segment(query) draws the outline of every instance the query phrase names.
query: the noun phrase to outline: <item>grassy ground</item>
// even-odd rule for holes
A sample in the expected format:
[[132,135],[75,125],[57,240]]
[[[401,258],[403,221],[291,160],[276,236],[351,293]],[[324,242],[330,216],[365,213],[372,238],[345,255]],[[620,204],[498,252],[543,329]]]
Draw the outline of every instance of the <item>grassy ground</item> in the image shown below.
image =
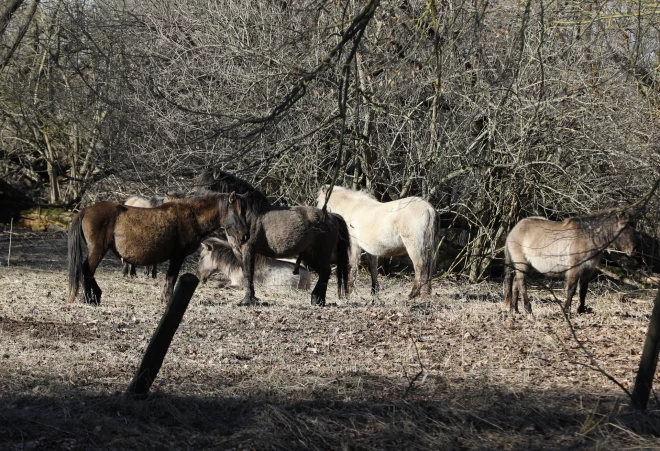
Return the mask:
[[[444,279],[436,280],[433,297],[428,306],[405,301],[411,283],[406,275],[382,279],[382,296],[372,304],[365,275],[360,282],[361,291],[347,302],[337,300],[333,286],[326,308],[311,308],[308,293],[258,287],[257,294],[270,305],[254,308],[235,307],[243,292],[218,287],[218,278],[198,288],[147,400],[132,400],[123,395],[165,307],[158,301],[164,279],[123,279],[118,259],[107,256],[97,274],[103,293],[102,305],[66,304],[66,236],[60,233],[21,232],[13,237],[10,264],[7,268],[8,233],[0,236],[0,449],[468,449],[658,449],[660,428],[659,404],[652,399],[648,414],[631,414],[625,392],[589,366],[589,362],[547,291],[532,287],[534,316],[502,314],[500,284],[471,285]],[[592,284],[587,303],[595,312],[574,319],[575,333],[600,366],[628,389],[633,385],[654,292],[629,292],[601,281]],[[194,272],[192,257],[186,270]]]

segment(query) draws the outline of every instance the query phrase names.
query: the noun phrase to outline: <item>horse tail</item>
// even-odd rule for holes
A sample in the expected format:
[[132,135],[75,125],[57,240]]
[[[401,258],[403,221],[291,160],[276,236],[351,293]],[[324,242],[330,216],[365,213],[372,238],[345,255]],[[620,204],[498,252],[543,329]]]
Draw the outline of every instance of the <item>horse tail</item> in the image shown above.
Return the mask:
[[73,302],[77,296],[80,284],[84,283],[84,275],[83,264],[84,260],[83,249],[83,243],[85,240],[82,228],[82,223],[84,215],[83,209],[76,217],[71,224],[68,231],[68,260],[69,282],[69,303]]
[[505,245],[505,274],[503,286],[504,294],[504,304],[505,308],[511,308],[513,299],[512,298],[513,282],[514,274],[512,266],[512,261],[507,242]]
[[342,298],[342,292],[346,298],[348,295],[348,283],[349,265],[350,243],[350,238],[347,223],[340,215],[335,215],[339,226],[338,231],[337,256],[337,270],[338,292],[338,297]]
[[422,281],[421,289],[423,285],[428,285],[428,295],[431,291],[431,279],[435,273],[438,248],[440,237],[440,219],[438,214],[433,207],[429,207],[429,220],[424,231],[422,247],[423,268],[422,273],[425,275],[426,281]]

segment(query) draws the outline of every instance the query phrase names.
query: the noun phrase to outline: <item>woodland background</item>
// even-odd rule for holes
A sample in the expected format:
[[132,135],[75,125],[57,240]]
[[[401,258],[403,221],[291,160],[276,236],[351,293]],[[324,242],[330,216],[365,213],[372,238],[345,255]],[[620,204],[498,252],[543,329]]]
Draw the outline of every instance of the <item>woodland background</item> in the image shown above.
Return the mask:
[[[660,177],[658,131],[660,104],[660,4],[651,1],[443,0],[352,1],[164,0],[153,2],[127,0],[5,0],[0,8],[0,196],[7,211],[19,204],[57,205],[70,210],[104,198],[122,199],[136,193],[147,195],[192,188],[194,178],[205,167],[218,166],[248,179],[279,203],[310,204],[321,184],[332,183],[371,191],[382,201],[416,194],[429,200],[442,214],[443,226],[458,231],[451,238],[453,253],[448,266],[475,281],[488,275],[492,262],[501,257],[501,246],[508,230],[522,217],[540,215],[555,219],[612,207],[625,207],[642,198]],[[636,225],[645,243],[645,264],[653,271],[659,236],[657,198],[652,198]]]

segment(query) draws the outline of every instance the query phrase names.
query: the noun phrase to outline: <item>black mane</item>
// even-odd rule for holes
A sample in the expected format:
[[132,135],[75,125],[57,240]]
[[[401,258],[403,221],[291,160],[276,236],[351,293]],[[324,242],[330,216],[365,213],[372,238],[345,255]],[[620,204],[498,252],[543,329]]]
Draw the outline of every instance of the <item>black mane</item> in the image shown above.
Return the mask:
[[239,194],[247,195],[246,201],[247,207],[250,211],[260,212],[272,205],[265,195],[246,181],[234,175],[219,169],[206,169],[199,175],[195,184],[195,189],[198,193],[203,194],[209,192],[221,192],[228,193],[233,191]]

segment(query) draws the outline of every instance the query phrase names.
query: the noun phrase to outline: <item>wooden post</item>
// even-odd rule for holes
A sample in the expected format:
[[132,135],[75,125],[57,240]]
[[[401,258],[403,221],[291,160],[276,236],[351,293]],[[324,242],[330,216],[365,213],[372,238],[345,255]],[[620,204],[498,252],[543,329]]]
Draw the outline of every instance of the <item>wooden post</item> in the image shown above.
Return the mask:
[[634,409],[642,410],[646,409],[651,389],[652,389],[652,383],[656,370],[660,348],[660,288],[655,299],[641,358],[633,392],[631,396],[631,404]]
[[198,278],[194,274],[186,273],[180,277],[159,324],[154,333],[146,350],[140,366],[128,388],[127,394],[133,396],[143,396],[147,394],[160,369],[173,337],[188,306],[190,300],[199,282]]

